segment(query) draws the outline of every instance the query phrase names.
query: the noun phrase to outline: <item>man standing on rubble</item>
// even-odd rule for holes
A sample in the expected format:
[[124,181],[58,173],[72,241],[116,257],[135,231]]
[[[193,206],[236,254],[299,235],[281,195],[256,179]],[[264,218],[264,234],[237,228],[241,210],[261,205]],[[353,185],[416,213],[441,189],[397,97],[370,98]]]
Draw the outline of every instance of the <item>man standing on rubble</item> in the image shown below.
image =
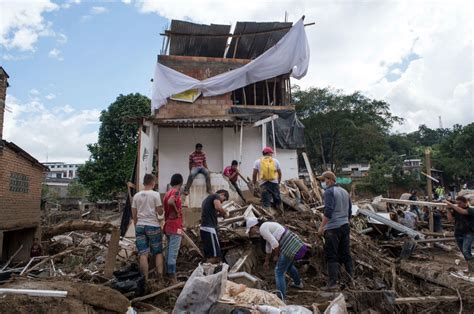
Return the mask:
[[317,178],[322,182],[322,186],[325,190],[324,195],[324,204],[325,206],[323,219],[318,231],[319,236],[324,236],[324,249],[327,262],[329,279],[326,288],[331,290],[337,289],[337,281],[339,277],[340,264],[344,265],[346,271],[352,280],[352,272],[353,268],[350,250],[350,228],[349,224],[352,212],[352,204],[348,192],[344,189],[336,184],[336,176],[332,171],[327,171]]
[[177,173],[172,176],[170,184],[171,188],[166,193],[163,200],[165,217],[165,224],[163,229],[168,241],[168,245],[166,251],[166,271],[172,285],[177,283],[176,272],[176,262],[181,242],[183,229],[182,202],[180,192],[183,182],[183,178],[181,174]]
[[255,161],[252,179],[254,186],[257,187],[257,175],[259,178],[260,188],[261,192],[262,204],[265,209],[270,209],[272,197],[276,208],[281,208],[281,200],[279,187],[282,178],[282,174],[279,161],[272,157],[273,153],[273,149],[270,147],[265,147],[262,152],[263,156]]
[[190,173],[184,190],[185,195],[189,194],[189,191],[195,177],[200,173],[205,176],[207,192],[208,194],[212,194],[211,181],[206,159],[206,155],[204,151],[202,151],[203,145],[198,142],[195,146],[195,151],[189,155],[189,169]]
[[447,213],[448,221],[452,222],[454,216],[455,226],[454,235],[456,242],[464,257],[468,265],[468,270],[471,274],[474,273],[474,258],[472,255],[472,245],[474,242],[474,208],[469,206],[468,200],[463,196],[458,196],[456,199],[456,205],[448,201],[445,201],[448,207]]
[[163,270],[162,241],[162,233],[160,225],[160,219],[162,219],[163,212],[160,194],[152,189],[155,187],[156,179],[152,174],[145,174],[143,182],[145,189],[135,194],[132,201],[132,215],[135,226],[136,234],[136,245],[138,250],[140,270],[147,281],[148,279],[148,272],[149,266],[148,261],[148,257],[150,253],[155,257],[155,263],[158,279],[162,280]]
[[231,164],[231,166],[227,166],[223,171],[223,175],[227,177],[236,190],[236,191],[244,202],[246,202],[246,201],[238,185],[237,181],[240,174],[238,168],[238,162],[237,160],[233,160]]
[[206,262],[216,264],[220,262],[222,256],[217,233],[217,218],[218,214],[226,218],[229,214],[222,206],[222,202],[229,200],[229,193],[225,190],[219,190],[214,194],[210,195],[205,198],[202,204],[200,235],[203,246],[204,255],[206,259]]

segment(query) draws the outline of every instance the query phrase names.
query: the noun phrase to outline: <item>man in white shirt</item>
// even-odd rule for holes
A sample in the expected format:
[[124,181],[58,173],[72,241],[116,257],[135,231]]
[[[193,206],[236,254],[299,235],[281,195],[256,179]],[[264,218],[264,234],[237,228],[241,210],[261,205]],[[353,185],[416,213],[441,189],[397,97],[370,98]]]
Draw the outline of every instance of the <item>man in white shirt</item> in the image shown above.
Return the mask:
[[271,207],[271,202],[272,198],[276,208],[281,208],[281,200],[279,186],[282,178],[282,174],[279,161],[272,157],[273,153],[273,149],[270,147],[265,147],[262,152],[263,156],[255,161],[254,166],[252,180],[255,187],[257,187],[257,177],[259,177],[259,186],[261,190],[262,206],[267,209]]
[[162,233],[159,219],[163,219],[163,211],[160,194],[153,190],[157,179],[151,174],[146,174],[143,181],[144,189],[134,195],[132,203],[132,215],[135,226],[136,234],[136,245],[138,250],[140,270],[147,281],[149,265],[147,260],[150,253],[155,257],[155,262],[158,279],[162,280],[163,270],[162,239]]
[[278,223],[269,221],[265,222],[261,221],[254,217],[250,217],[246,219],[246,227],[247,233],[251,236],[259,235],[266,240],[266,256],[264,265],[265,269],[269,267],[270,258],[273,251],[274,259],[277,263],[275,269],[275,280],[277,288],[279,292],[279,296],[284,302],[286,297],[286,284],[285,273],[289,274],[293,281],[291,287],[300,289],[304,287],[296,267],[293,262],[303,258],[306,253],[308,248],[298,236]]

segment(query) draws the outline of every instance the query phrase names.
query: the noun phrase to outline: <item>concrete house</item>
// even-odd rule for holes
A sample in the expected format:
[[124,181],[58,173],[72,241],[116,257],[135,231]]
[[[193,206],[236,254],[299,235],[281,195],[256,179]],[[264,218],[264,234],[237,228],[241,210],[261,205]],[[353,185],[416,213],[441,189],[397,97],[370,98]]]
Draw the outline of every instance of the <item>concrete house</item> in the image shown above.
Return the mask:
[[[251,178],[254,161],[259,158],[263,147],[270,146],[276,150],[275,156],[280,162],[283,169],[283,179],[298,178],[297,148],[303,148],[303,127],[295,113],[295,106],[291,103],[290,72],[278,75],[222,94],[204,97],[199,90],[188,90],[167,98],[166,104],[155,110],[153,118],[143,121],[140,136],[138,181],[155,167],[159,183],[159,192],[165,192],[171,176],[177,172],[182,173],[185,180],[189,173],[188,158],[196,143],[202,143],[207,156],[207,163],[212,173],[211,180],[214,189],[225,188],[231,190],[231,198],[238,199],[221,175],[222,170],[234,160],[239,160],[241,173]],[[173,20],[168,31],[163,34],[165,38],[162,51],[156,60],[159,64],[201,81],[244,66],[275,45],[291,28],[292,23],[271,23],[237,22],[233,34],[230,34],[230,25],[202,25],[181,21]],[[203,175],[198,175],[190,192],[189,207],[199,207],[205,194]],[[246,184],[240,181],[240,186],[245,190]]]
[[40,233],[40,220],[41,190],[43,174],[47,169],[41,163],[15,144],[7,141],[3,139],[3,128],[5,107],[6,91],[8,84],[8,75],[2,67],[0,67],[0,214],[0,261],[5,261],[11,256],[22,246],[22,248],[16,257],[19,259],[24,258],[28,258],[31,246],[35,237],[39,237]]

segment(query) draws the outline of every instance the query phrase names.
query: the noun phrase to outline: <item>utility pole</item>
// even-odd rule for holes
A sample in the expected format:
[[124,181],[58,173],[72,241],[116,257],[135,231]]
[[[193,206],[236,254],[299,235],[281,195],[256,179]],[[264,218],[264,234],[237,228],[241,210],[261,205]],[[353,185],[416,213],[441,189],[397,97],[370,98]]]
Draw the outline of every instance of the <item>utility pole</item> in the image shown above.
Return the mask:
[[[430,178],[431,176],[431,152],[430,148],[426,148],[425,151],[425,162],[427,178],[427,193],[429,201],[432,201],[432,183]],[[434,209],[430,208],[429,215],[429,229],[432,233],[434,231],[434,227],[433,210]]]
[[432,201],[432,183],[430,178],[431,176],[431,152],[430,148],[426,148],[425,151],[425,163],[427,178],[427,194],[429,201]]

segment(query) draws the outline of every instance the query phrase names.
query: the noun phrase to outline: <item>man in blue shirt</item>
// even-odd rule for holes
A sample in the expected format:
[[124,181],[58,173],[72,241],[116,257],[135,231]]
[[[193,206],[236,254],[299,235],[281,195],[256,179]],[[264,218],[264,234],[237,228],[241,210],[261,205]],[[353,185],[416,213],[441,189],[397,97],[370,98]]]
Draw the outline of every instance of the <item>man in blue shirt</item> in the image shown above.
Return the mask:
[[324,195],[324,204],[325,206],[323,219],[318,232],[319,236],[324,236],[324,250],[327,263],[329,279],[326,288],[330,290],[337,289],[337,281],[339,277],[339,273],[340,265],[343,264],[348,274],[352,280],[352,260],[350,250],[350,230],[349,223],[352,212],[352,204],[348,192],[344,189],[336,184],[336,177],[334,173],[330,171],[326,171],[317,179],[322,181],[322,186],[325,190]]

